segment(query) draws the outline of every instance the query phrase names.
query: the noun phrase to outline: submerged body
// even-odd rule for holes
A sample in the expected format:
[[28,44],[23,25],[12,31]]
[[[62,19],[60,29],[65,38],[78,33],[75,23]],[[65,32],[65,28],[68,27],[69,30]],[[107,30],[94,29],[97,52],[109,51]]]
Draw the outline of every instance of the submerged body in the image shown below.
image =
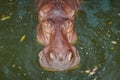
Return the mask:
[[79,4],[79,0],[38,0],[37,3],[38,15],[38,19],[39,23],[37,27],[37,39],[39,43],[44,45],[45,46],[43,50],[39,53],[39,60],[40,64],[44,69],[54,71],[61,71],[76,68],[80,62],[80,57],[78,52],[74,46],[72,44],[77,40],[77,36],[74,27],[74,21],[75,15],[78,9]]

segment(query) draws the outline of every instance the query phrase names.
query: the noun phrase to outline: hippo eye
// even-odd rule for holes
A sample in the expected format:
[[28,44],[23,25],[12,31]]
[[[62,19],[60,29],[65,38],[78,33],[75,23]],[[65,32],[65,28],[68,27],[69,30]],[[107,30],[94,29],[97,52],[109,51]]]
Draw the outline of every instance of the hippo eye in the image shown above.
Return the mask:
[[72,18],[74,16],[75,12],[73,9],[68,15],[69,18]]
[[67,33],[71,32],[73,29],[73,25],[72,21],[67,21],[65,22],[66,26],[65,24],[65,29]]
[[44,30],[46,33],[50,33],[51,31],[51,27],[49,26],[51,26],[49,22],[46,21],[42,23],[42,26]]

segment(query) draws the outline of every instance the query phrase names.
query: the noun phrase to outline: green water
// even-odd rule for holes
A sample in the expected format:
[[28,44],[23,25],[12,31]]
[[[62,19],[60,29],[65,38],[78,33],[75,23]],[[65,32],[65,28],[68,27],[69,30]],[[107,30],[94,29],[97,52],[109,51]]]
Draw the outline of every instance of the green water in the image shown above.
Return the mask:
[[81,3],[75,22],[76,26],[76,30],[78,34],[78,40],[76,44],[75,45],[79,51],[80,53],[81,59],[81,63],[78,69],[62,72],[51,72],[43,70],[40,66],[38,60],[38,54],[40,50],[42,50],[43,47],[39,45],[36,41],[36,27],[38,23],[37,22],[37,17],[35,9],[35,1],[33,0],[0,0],[0,80],[120,80],[120,1],[118,0],[82,0]]

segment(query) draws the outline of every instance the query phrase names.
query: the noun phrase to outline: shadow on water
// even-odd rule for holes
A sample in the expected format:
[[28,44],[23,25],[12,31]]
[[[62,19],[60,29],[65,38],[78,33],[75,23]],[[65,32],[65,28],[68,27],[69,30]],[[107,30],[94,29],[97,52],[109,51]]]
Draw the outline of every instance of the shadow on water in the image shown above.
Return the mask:
[[39,51],[43,48],[36,42],[36,35],[37,17],[35,9],[35,4],[34,0],[0,0],[0,80],[120,80],[120,26],[120,5],[119,0],[83,0],[81,1],[81,5],[78,12],[78,16],[76,18],[75,22],[76,26],[76,30],[78,34],[78,40],[75,46],[76,46],[80,53],[81,59],[81,63],[79,68],[74,70],[62,72],[51,72],[43,70],[40,66],[38,62],[38,55]]

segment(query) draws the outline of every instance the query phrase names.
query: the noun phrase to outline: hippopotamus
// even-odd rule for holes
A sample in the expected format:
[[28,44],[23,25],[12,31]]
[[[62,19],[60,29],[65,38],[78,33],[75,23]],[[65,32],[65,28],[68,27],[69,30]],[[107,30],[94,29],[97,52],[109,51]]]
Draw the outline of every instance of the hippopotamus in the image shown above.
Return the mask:
[[72,45],[76,42],[77,38],[77,35],[75,31],[74,22],[75,17],[77,13],[79,4],[79,0],[37,0],[36,5],[37,5],[38,21],[38,25],[36,30],[37,32],[36,36],[38,43],[39,43],[45,46],[44,47],[42,51],[41,50],[38,56],[39,56],[39,62],[42,68],[46,69],[44,70],[55,71],[61,71],[73,69],[77,68],[80,63],[80,56],[78,50]]

